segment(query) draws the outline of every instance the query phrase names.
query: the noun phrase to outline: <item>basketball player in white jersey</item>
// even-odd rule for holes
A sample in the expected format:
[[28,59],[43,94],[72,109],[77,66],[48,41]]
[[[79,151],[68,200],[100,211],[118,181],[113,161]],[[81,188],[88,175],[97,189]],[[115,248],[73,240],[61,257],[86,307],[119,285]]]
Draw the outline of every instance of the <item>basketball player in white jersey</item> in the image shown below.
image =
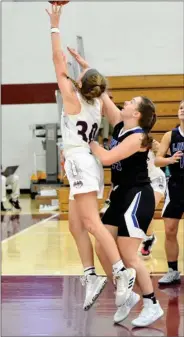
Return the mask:
[[[90,152],[89,142],[93,139],[100,126],[101,121],[102,105],[101,95],[106,89],[106,80],[96,69],[90,69],[85,61],[82,65],[84,70],[77,82],[71,79],[67,74],[67,63],[61,47],[61,41],[59,25],[62,6],[58,7],[52,4],[52,12],[46,10],[50,18],[53,59],[58,85],[62,96],[64,108],[61,121],[62,136],[65,160],[65,170],[69,181],[70,187],[69,220],[70,230],[75,240],[84,269],[85,282],[86,286],[86,296],[84,304],[84,310],[88,310],[97,298],[104,287],[106,282],[106,278],[96,276],[94,264],[93,249],[88,232],[90,232],[102,246],[112,266],[113,272],[117,282],[116,301],[117,306],[124,304],[131,293],[135,280],[135,270],[125,268],[120,256],[115,240],[103,225],[100,219],[98,210],[97,197],[102,197],[103,191],[103,169],[100,163]],[[69,50],[79,63],[79,61],[72,50]]]

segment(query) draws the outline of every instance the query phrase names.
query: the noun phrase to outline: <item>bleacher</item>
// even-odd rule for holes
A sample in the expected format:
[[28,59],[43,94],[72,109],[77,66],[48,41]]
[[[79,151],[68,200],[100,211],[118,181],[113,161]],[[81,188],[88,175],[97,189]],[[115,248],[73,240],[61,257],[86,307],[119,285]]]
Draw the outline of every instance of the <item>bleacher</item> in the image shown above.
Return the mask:
[[[184,97],[184,75],[147,75],[145,76],[129,76],[109,77],[108,80],[109,89],[111,92],[115,103],[122,105],[123,101],[129,100],[136,96],[146,96],[153,100],[156,106],[157,114],[157,121],[152,131],[153,138],[160,141],[164,133],[170,130],[177,125],[178,121],[177,115],[179,103]],[[67,179],[64,179],[63,186],[58,190],[58,194],[60,206],[60,211],[66,215],[68,211],[68,205],[69,187]],[[110,187],[110,168],[104,168],[105,183],[104,196],[103,200],[99,200],[99,208],[101,207],[108,194]],[[162,206],[163,208],[163,200],[156,209],[155,217],[160,217]]]

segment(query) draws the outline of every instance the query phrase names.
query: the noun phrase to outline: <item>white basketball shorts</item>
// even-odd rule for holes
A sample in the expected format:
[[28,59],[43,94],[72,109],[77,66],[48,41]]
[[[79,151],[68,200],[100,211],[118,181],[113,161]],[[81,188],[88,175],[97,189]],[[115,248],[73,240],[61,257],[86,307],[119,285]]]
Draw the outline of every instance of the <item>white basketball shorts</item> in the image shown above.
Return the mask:
[[75,152],[71,151],[71,153],[66,156],[65,165],[65,170],[70,186],[70,195],[68,199],[73,200],[75,195],[78,194],[88,193],[96,191],[98,199],[102,199],[104,190],[104,173],[102,165],[89,151]]
[[163,175],[159,175],[159,176],[152,179],[151,181],[151,185],[155,193],[156,192],[157,192],[163,195],[164,197],[166,190],[166,185],[167,187],[166,178],[164,173],[163,171]]

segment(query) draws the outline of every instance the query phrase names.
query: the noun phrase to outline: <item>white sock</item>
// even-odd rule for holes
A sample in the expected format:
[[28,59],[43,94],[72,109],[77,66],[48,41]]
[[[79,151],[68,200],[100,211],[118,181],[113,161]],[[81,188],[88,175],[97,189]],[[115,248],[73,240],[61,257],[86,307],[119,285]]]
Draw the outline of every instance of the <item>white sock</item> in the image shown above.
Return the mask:
[[120,260],[114,264],[113,264],[112,268],[113,266],[113,271],[115,274],[119,272],[123,269],[124,271],[126,269],[122,261],[123,260]]
[[90,275],[94,275],[95,274],[96,276],[95,267],[93,266],[91,266],[84,269],[84,274],[85,276]]
[[147,242],[149,240],[153,239],[154,235],[155,234],[150,235],[149,236],[147,235],[145,239],[144,238],[143,242]]

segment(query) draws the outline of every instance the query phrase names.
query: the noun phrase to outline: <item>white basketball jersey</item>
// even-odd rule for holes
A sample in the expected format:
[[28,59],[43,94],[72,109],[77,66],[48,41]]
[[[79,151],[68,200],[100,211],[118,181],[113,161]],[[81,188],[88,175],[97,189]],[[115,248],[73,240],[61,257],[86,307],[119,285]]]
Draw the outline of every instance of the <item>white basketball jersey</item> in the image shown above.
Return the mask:
[[77,94],[79,100],[81,104],[81,110],[79,114],[73,115],[66,114],[63,109],[61,117],[61,130],[63,147],[66,154],[66,151],[76,147],[89,148],[89,142],[94,138],[98,131],[101,124],[101,105],[99,99],[95,99],[93,104],[89,104],[80,96],[82,95]]
[[155,155],[153,151],[151,149],[148,154],[148,162],[147,160],[148,166],[148,174],[150,178],[151,181],[156,178],[161,176],[165,176],[164,172],[158,167],[156,167],[154,163],[155,159]]

